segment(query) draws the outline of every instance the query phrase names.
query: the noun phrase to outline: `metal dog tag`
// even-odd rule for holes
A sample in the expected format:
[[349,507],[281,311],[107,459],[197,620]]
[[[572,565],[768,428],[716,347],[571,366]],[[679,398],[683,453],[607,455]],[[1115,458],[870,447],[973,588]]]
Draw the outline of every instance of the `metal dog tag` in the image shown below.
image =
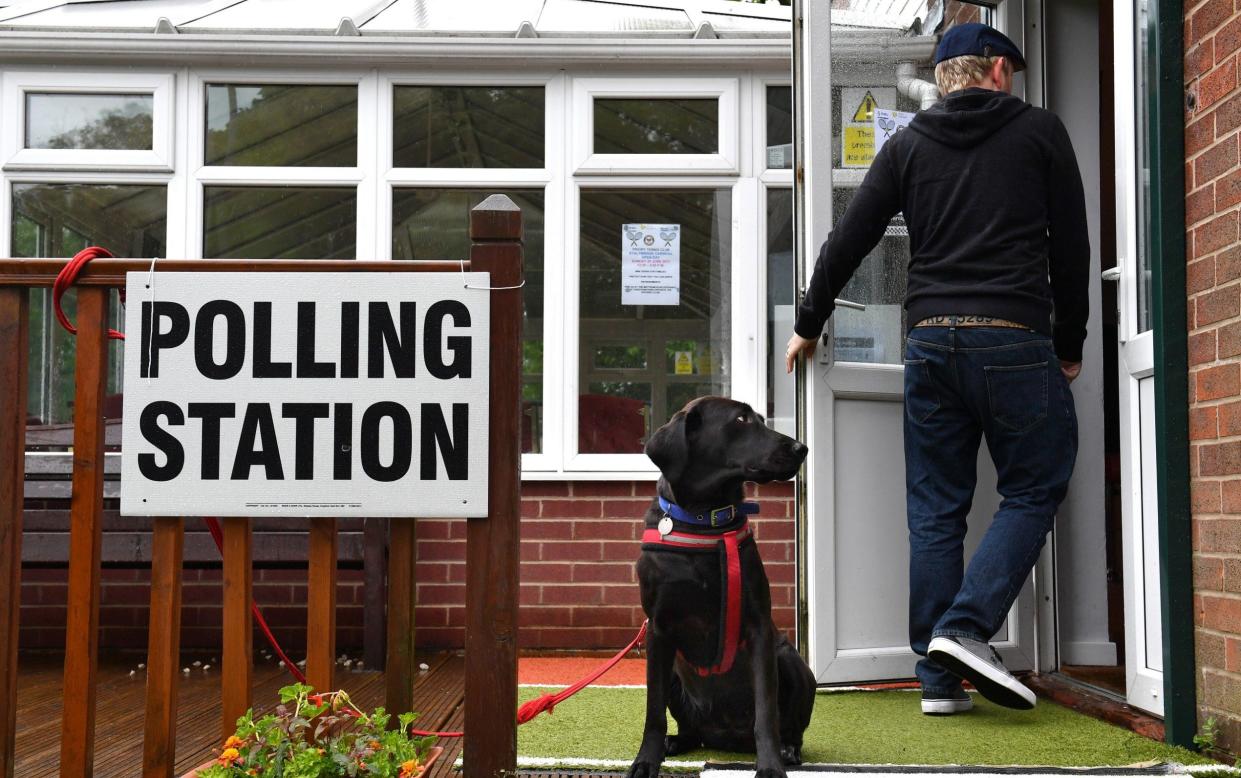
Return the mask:
[[671,517],[666,515],[658,522],[658,530],[661,536],[666,536],[672,532],[674,524]]

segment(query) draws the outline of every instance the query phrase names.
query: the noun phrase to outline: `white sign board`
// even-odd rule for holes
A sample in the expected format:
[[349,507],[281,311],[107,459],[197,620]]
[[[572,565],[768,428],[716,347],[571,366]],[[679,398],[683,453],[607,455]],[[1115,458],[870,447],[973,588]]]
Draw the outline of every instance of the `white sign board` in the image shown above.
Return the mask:
[[874,140],[875,154],[877,155],[889,139],[907,127],[916,114],[912,112],[903,112],[877,108],[874,112]]
[[475,517],[487,514],[489,327],[489,273],[225,273],[137,272],[127,276],[121,503],[122,515],[197,516],[402,516]]
[[680,246],[681,226],[677,224],[623,224],[622,229],[622,305],[679,305],[680,273]]

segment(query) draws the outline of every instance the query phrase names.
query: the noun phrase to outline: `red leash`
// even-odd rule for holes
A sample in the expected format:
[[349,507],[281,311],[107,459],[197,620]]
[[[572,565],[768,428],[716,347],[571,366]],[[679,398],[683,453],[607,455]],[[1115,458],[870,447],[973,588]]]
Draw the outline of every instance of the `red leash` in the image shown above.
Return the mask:
[[[523,725],[543,712],[552,713],[555,706],[574,695],[591,684],[613,667],[642,640],[646,632],[648,622],[644,621],[634,639],[623,649],[599,668],[576,683],[554,694],[548,694],[526,703],[518,710],[517,723]],[[98,257],[113,257],[111,253],[101,247],[89,247],[79,252],[69,261],[56,278],[53,287],[53,305],[57,321],[70,333],[76,335],[77,331],[62,310],[61,299],[66,290],[73,285],[79,272],[91,260]],[[262,633],[282,663],[299,683],[306,683],[306,677],[288,657],[279,644],[256,603],[251,600],[251,611]],[[223,534],[218,519],[211,517],[203,517],[218,550],[223,556]],[[454,738],[464,737],[464,731],[437,732],[418,730],[411,730],[412,735]],[[109,338],[124,340],[125,334],[110,328],[108,334]]]

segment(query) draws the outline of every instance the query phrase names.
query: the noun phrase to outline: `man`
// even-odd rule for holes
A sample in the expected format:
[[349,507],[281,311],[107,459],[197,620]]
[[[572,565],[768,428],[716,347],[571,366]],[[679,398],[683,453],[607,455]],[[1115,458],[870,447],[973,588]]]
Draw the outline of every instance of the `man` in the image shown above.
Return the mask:
[[[1068,383],[1080,372],[1088,309],[1089,250],[1083,188],[1068,134],[1057,116],[1011,96],[1012,75],[1026,66],[1014,42],[985,24],[965,24],[948,29],[936,51],[936,79],[943,98],[883,145],[849,207],[820,252],[785,355],[788,371],[799,356],[812,354],[835,299],[897,212],[903,212],[910,239],[906,318],[904,438],[910,547],[909,633],[913,650],[924,657],[917,665],[924,714],[949,714],[969,710],[973,705],[960,680],[969,680],[984,697],[1009,708],[1028,709],[1035,705],[1035,695],[1007,671],[987,641],[998,630],[1038,556],[1070,480],[1077,449],[1077,421]],[[983,435],[997,471],[1001,505],[965,571],[963,543],[976,479],[976,457]]]

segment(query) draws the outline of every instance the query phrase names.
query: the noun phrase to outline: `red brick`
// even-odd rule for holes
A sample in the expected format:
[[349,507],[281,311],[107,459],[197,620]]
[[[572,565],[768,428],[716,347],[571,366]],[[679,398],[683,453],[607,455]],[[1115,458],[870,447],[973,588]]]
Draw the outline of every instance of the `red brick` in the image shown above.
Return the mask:
[[602,518],[602,501],[585,499],[555,500],[548,499],[542,502],[541,516],[545,518]]
[[1223,669],[1233,673],[1241,673],[1241,639],[1234,637],[1230,637],[1226,639],[1225,650],[1225,661]]
[[523,607],[538,604],[542,602],[542,587],[538,586],[524,585],[520,585],[519,604]]
[[1204,595],[1202,599],[1203,617],[1203,626],[1222,632],[1235,633],[1241,633],[1241,600],[1209,595]]
[[563,586],[547,585],[542,587],[540,602],[545,605],[571,605],[575,606],[598,605],[602,602],[602,587],[595,585],[569,585]]
[[1228,442],[1217,444],[1207,444],[1199,447],[1199,463],[1201,474],[1205,476],[1211,476],[1228,475],[1241,473],[1241,442]]
[[1203,513],[1214,514],[1220,513],[1222,508],[1220,482],[1216,481],[1199,481],[1191,484],[1191,506],[1194,513],[1199,514]]
[[520,525],[520,535],[525,540],[570,540],[573,536],[573,522],[565,520],[541,521],[523,520]]
[[1200,365],[1210,363],[1216,359],[1216,333],[1213,329],[1206,332],[1190,335],[1188,339],[1188,357],[1190,365]]
[[1196,397],[1198,401],[1214,400],[1235,397],[1241,394],[1241,375],[1236,364],[1228,364],[1215,367],[1207,368],[1192,374],[1196,378],[1197,390]]
[[532,540],[527,541],[521,541],[519,545],[519,561],[523,563],[530,562],[537,562],[542,560],[542,546],[540,542]]
[[1200,258],[1224,248],[1235,245],[1237,236],[1237,213],[1233,211],[1219,216],[1197,228],[1191,233],[1194,237],[1193,252],[1193,258]]
[[1222,482],[1222,512],[1226,514],[1235,515],[1241,514],[1241,480],[1231,479]]
[[521,580],[533,583],[569,583],[572,579],[572,565],[568,563],[557,562],[545,563],[523,563],[520,571]]
[[1228,437],[1237,435],[1241,435],[1241,402],[1231,402],[1226,404],[1218,406],[1219,430],[1220,437]]
[[1229,518],[1204,520],[1200,524],[1200,534],[1195,551],[1209,553],[1236,553],[1241,547],[1241,519]]
[[418,541],[427,540],[446,540],[450,538],[450,526],[447,521],[428,519],[423,519],[418,521],[416,529],[416,537]]
[[[1200,44],[1188,49],[1185,56],[1185,69],[1184,76],[1187,82],[1208,72],[1215,63],[1213,39],[1208,39]],[[1187,155],[1195,152],[1187,150]]]
[[418,566],[418,570],[417,574],[419,582],[444,582],[448,581],[448,572],[449,564],[441,562],[430,562],[424,563],[420,562]]
[[796,610],[791,607],[772,607],[772,617],[778,630],[786,632],[791,640],[796,623]]
[[1241,593],[1241,559],[1235,558],[1227,558],[1223,560],[1223,582],[1222,591],[1230,593]]
[[597,562],[602,560],[602,543],[595,542],[566,541],[562,542],[543,542],[541,557],[542,561]]
[[529,499],[522,499],[520,515],[523,520],[527,519],[538,518],[541,511],[541,501]]
[[641,623],[641,618],[635,618],[632,607],[580,607],[572,609],[572,626],[579,627],[621,627],[636,626]]
[[448,582],[464,582],[466,579],[466,575],[465,564],[461,563],[454,563],[447,566],[448,574]]
[[419,562],[426,560],[438,561],[453,560],[463,561],[465,557],[465,544],[453,541],[430,541],[417,543],[417,558]]
[[1229,284],[1231,285],[1200,295],[1197,299],[1197,326],[1200,327],[1237,316],[1241,309],[1241,284]]
[[635,562],[640,552],[640,545],[633,541],[605,541],[602,547],[602,560],[610,562],[626,562],[631,563]]
[[622,563],[578,564],[573,565],[572,580],[575,583],[636,583],[636,576],[634,563]]
[[1218,141],[1200,155],[1193,161],[1195,188],[1204,186],[1209,182],[1229,171],[1237,165],[1238,158],[1237,135],[1231,135]]
[[1217,138],[1221,138],[1235,130],[1241,123],[1241,94],[1238,94],[1217,105],[1212,112],[1215,122],[1215,134]]
[[521,481],[521,491],[523,499],[530,497],[569,497],[569,482],[565,481]]
[[1241,47],[1241,17],[1231,20],[1212,37],[1215,59],[1220,62]]
[[1223,325],[1218,328],[1218,359],[1224,359],[1241,354],[1241,322],[1234,322],[1229,324]]
[[631,497],[635,495],[636,482],[628,481],[580,481],[572,483],[572,495],[580,497]]
[[1232,57],[1220,64],[1213,70],[1200,79],[1198,85],[1198,102],[1199,110],[1205,110],[1235,89],[1237,84],[1236,73],[1236,58]]
[[1213,406],[1189,409],[1189,431],[1191,440],[1215,439],[1218,434],[1218,420],[1217,408]]
[[418,584],[417,589],[417,601],[419,605],[457,605],[464,604],[466,597],[466,586],[458,584]]
[[768,578],[773,587],[784,585],[792,585],[795,581],[796,569],[794,564],[780,563],[774,563],[770,564],[765,562],[764,567]]
[[761,541],[793,540],[795,536],[795,525],[792,521],[777,520],[775,521],[763,521],[755,526],[756,537]]
[[[639,538],[643,523],[635,520],[606,519],[601,521],[574,521],[572,527],[572,538],[579,540],[624,540],[635,541]],[[607,512],[606,507],[609,503],[605,503],[605,515]]]
[[602,587],[602,599],[604,605],[624,605],[635,606],[640,605],[640,591],[636,585],[610,585]]
[[1209,0],[1190,16],[1186,25],[1186,33],[1191,41],[1201,41],[1205,39],[1208,33],[1228,20],[1233,14],[1233,0]]
[[1186,198],[1186,225],[1190,226],[1202,221],[1214,215],[1216,211],[1216,200],[1215,185],[1211,183],[1189,194]]
[[621,500],[617,499],[605,500],[603,504],[603,516],[613,521],[639,521],[643,519],[652,504],[652,500],[648,498],[638,498]]
[[520,609],[518,614],[519,618],[519,625],[524,628],[555,627],[567,627],[572,625],[572,619],[573,609],[569,607],[552,607],[528,606]]
[[1236,701],[1241,699],[1241,678],[1226,675],[1220,672],[1205,670],[1202,675],[1200,704],[1223,710],[1235,709]]

